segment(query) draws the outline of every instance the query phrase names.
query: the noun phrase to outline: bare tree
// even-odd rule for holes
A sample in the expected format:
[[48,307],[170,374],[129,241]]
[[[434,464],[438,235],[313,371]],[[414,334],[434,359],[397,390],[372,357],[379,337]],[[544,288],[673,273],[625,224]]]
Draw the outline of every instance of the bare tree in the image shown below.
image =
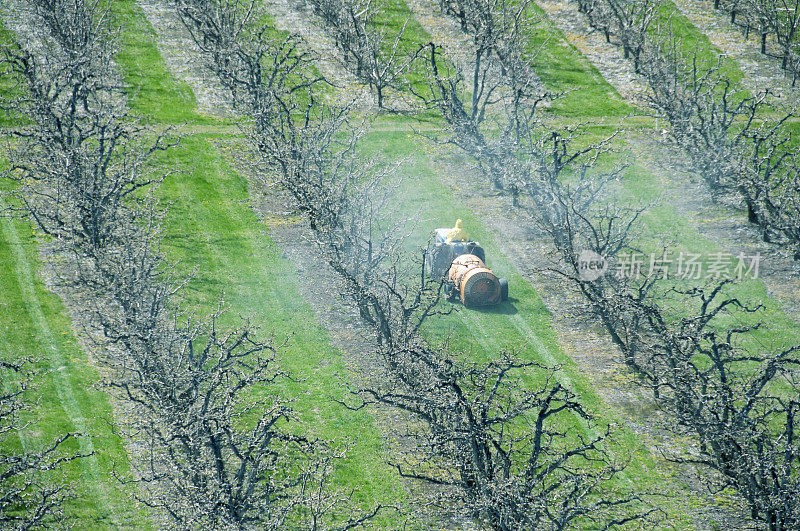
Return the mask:
[[[768,91],[751,96],[740,94],[739,90],[721,71],[721,63],[711,68],[699,68],[695,59],[684,60],[676,45],[653,56],[646,69],[652,90],[650,98],[672,124],[674,136],[690,156],[694,165],[715,191],[738,194],[746,207],[749,221],[757,225],[765,241],[786,244],[796,257],[800,257],[800,242],[797,238],[797,204],[800,191],[796,158],[789,144],[790,134],[783,125],[794,117],[793,113],[781,113],[770,103]],[[779,114],[776,120],[764,120],[764,114]]]
[[83,64],[86,76],[92,81],[86,84],[86,89],[97,91],[101,88],[107,90],[113,88],[121,93],[121,87],[116,83],[117,74],[114,70],[113,59],[117,51],[116,43],[117,35],[110,25],[108,7],[97,0],[27,0],[49,30],[48,37],[58,44],[63,55],[62,60],[69,62],[75,61]]
[[45,49],[34,53],[13,45],[5,47],[2,62],[4,74],[15,77],[25,89],[21,96],[8,104],[26,114],[32,124],[12,132],[12,165],[5,175],[21,185],[13,192],[12,202],[17,212],[27,217],[47,233],[87,249],[97,249],[112,238],[127,197],[157,182],[158,178],[143,169],[147,160],[156,151],[165,149],[169,144],[162,135],[145,148],[140,129],[131,123],[125,111],[121,92],[113,80],[111,58],[116,48],[112,33],[106,26],[97,3],[56,0],[36,4],[38,14],[53,30],[53,39],[44,43]]
[[[791,529],[797,523],[798,505],[790,499],[798,489],[798,443],[794,433],[797,389],[798,346],[767,346],[755,343],[752,332],[766,325],[762,323],[744,324],[746,316],[756,314],[762,307],[749,307],[726,291],[730,281],[724,280],[707,287],[684,288],[672,287],[656,275],[632,278],[607,275],[591,281],[581,276],[576,255],[584,248],[609,257],[636,250],[633,239],[637,212],[627,212],[595,202],[595,187],[589,184],[562,190],[552,189],[564,213],[556,227],[549,223],[554,242],[562,242],[559,249],[564,265],[557,273],[575,284],[623,352],[629,365],[642,375],[677,433],[689,433],[697,439],[700,454],[673,452],[672,459],[708,466],[721,474],[721,480],[709,480],[721,488],[734,487],[750,506],[753,520],[764,522],[771,529]],[[684,311],[679,318],[668,309],[676,301]]]
[[[177,329],[169,350],[150,352],[154,359],[130,356],[120,379],[112,382],[137,408],[141,416],[135,420],[136,427],[147,436],[147,459],[137,469],[135,481],[143,485],[142,503],[165,510],[180,527],[210,526],[216,529],[277,528],[297,525],[311,529],[347,528],[359,519],[348,519],[346,497],[330,487],[333,461],[341,457],[322,442],[287,430],[294,420],[291,408],[270,394],[261,399],[253,399],[276,382],[289,377],[274,366],[277,347],[257,340],[249,324],[237,330],[218,331],[215,314],[207,321]],[[140,351],[149,347],[141,340],[131,350]],[[113,340],[131,343],[133,339],[114,336]],[[331,525],[333,513],[343,525]]]
[[[581,275],[578,257],[581,250],[590,250],[611,260],[622,252],[637,252],[634,238],[639,211],[627,211],[599,200],[602,183],[582,182],[593,163],[572,159],[562,170],[578,173],[578,184],[569,187],[552,178],[536,180],[537,187],[531,187],[519,203],[550,236],[564,266],[555,269],[581,292],[624,354],[627,364],[640,373],[677,433],[689,433],[698,440],[700,455],[677,455],[675,459],[704,464],[722,475],[721,485],[735,488],[751,508],[753,519],[764,522],[771,529],[791,529],[797,522],[797,504],[788,500],[798,488],[797,438],[794,433],[797,386],[798,346],[754,346],[752,332],[764,324],[739,325],[745,315],[757,312],[726,292],[726,280],[705,288],[670,288],[656,275],[630,279],[607,275],[592,281]],[[538,170],[540,175],[553,174],[568,157],[551,158],[552,153],[570,153],[566,144],[563,149],[544,150],[544,156],[551,171]],[[668,310],[676,301],[685,313],[679,317]],[[542,198],[550,197],[550,208],[542,204]]]
[[754,30],[760,37],[761,54],[767,54],[767,38],[770,32],[770,25],[761,8],[761,0],[731,0],[724,6],[721,4],[716,6],[716,8],[726,8],[731,14],[731,23],[736,24],[744,29],[746,38]]
[[[792,54],[797,52],[800,41],[797,36],[800,29],[800,0],[778,0],[773,2],[759,2],[759,13],[766,22],[776,37],[777,43],[781,47],[782,61],[781,67],[785,70],[790,66],[789,60]],[[793,77],[793,86],[797,76],[796,71]]]
[[479,102],[484,96],[483,86],[487,83],[486,76],[501,76],[514,98],[530,98],[536,96],[540,97],[545,93],[532,67],[532,62],[538,53],[538,49],[531,49],[529,36],[541,21],[541,17],[533,12],[528,1],[514,2],[503,0],[441,0],[439,4],[442,12],[456,19],[464,32],[470,37],[474,46],[471,61],[472,73],[462,72],[463,76],[471,81],[472,108],[479,108],[481,114],[485,105]]
[[386,89],[402,89],[406,84],[405,76],[413,57],[405,52],[405,32],[408,21],[392,36],[388,25],[378,23],[376,19],[387,7],[376,0],[313,0],[311,4],[316,14],[325,22],[343,56],[345,63],[358,78],[364,80],[376,94],[378,107],[383,109]]
[[560,95],[545,91],[535,74],[532,64],[539,51],[530,47],[529,34],[541,20],[531,10],[528,2],[507,2],[503,0],[453,0],[440,3],[441,10],[458,20],[465,32],[472,38],[474,46],[469,72],[462,71],[463,66],[452,66],[441,46],[431,42],[417,59],[416,70],[427,76],[427,87],[412,91],[426,106],[439,112],[447,122],[452,136],[443,138],[439,135],[435,140],[456,145],[471,156],[496,189],[508,191],[515,200],[527,182],[530,171],[525,161],[512,156],[520,147],[513,143],[541,127],[538,109]]
[[[634,60],[637,71],[646,78],[651,89],[648,96],[655,107],[661,111],[672,126],[672,133],[691,158],[694,165],[715,191],[734,194],[740,197],[747,210],[749,221],[757,225],[762,233],[764,240],[788,246],[796,258],[800,258],[800,242],[797,238],[798,171],[795,157],[787,142],[790,135],[782,125],[792,119],[793,113],[780,112],[771,104],[769,91],[747,96],[722,72],[722,58],[717,65],[705,66],[697,58],[681,51],[682,45],[668,24],[647,30],[652,24],[654,10],[647,16],[633,12],[619,12],[625,16],[612,17],[614,0],[594,0],[586,10],[590,15],[590,22],[598,29],[619,37],[626,49],[634,45],[644,60]],[[629,26],[641,27],[641,31],[627,32]],[[771,121],[763,117],[778,114],[778,118]]]
[[[670,288],[656,278],[619,279],[609,275],[591,282],[576,274],[577,268],[570,264],[559,273],[577,285],[624,354],[629,365],[642,375],[676,433],[693,435],[698,445],[698,453],[670,450],[670,458],[683,462],[706,465],[720,474],[706,479],[717,488],[734,487],[750,507],[752,518],[775,530],[790,529],[797,525],[798,507],[795,494],[800,486],[796,477],[799,468],[796,429],[798,346],[768,346],[754,343],[752,332],[766,325],[757,321],[753,324],[727,324],[744,322],[746,315],[758,312],[760,307],[749,307],[726,292],[727,281],[718,282],[706,288]],[[568,225],[572,231],[586,222],[583,212],[576,211]],[[685,313],[679,318],[667,309],[677,301]],[[605,240],[625,243],[617,237]],[[624,229],[617,232],[620,237],[627,233]]]
[[[670,289],[656,276],[631,279],[608,274],[592,281],[581,276],[579,253],[587,249],[612,261],[622,252],[636,252],[634,239],[641,210],[622,209],[609,202],[602,190],[619,175],[620,168],[603,175],[594,168],[609,148],[611,139],[589,147],[574,148],[579,128],[552,131],[533,119],[523,127],[504,129],[503,145],[496,147],[486,142],[478,149],[467,143],[459,144],[470,157],[496,161],[505,173],[521,175],[514,199],[515,204],[549,236],[562,264],[553,270],[574,284],[624,354],[627,364],[642,375],[677,432],[693,434],[700,447],[700,457],[677,456],[700,463],[721,472],[723,485],[735,487],[751,507],[752,517],[774,529],[789,529],[796,525],[796,504],[785,499],[797,490],[797,442],[794,434],[797,355],[797,346],[766,349],[762,352],[752,346],[751,328],[722,324],[738,311],[747,314],[755,311],[727,294],[725,281],[707,289]],[[764,176],[774,164],[786,167],[791,157],[781,158],[783,139],[778,126],[741,126],[742,118],[759,101],[721,99],[709,88],[709,99],[691,97],[677,98],[674,71],[664,66],[667,79],[660,87],[663,107],[670,110],[679,131],[694,135],[699,157],[710,157],[701,146],[713,146],[716,138],[731,151],[719,155],[725,162],[744,153],[733,133],[742,133],[741,143],[751,150],[760,137],[766,139],[756,156]],[[453,132],[472,131],[474,139],[490,134],[491,122],[471,120],[459,98],[439,98],[443,116]],[[704,127],[700,117],[720,114],[736,116],[738,129],[715,121]],[[673,297],[679,297],[681,308],[690,308],[690,316],[678,318],[667,309]],[[534,116],[534,109],[507,109],[505,115]],[[438,86],[444,86],[433,61],[429,67]],[[451,93],[458,94],[460,78],[450,78]],[[639,62],[642,69],[660,68],[664,63]],[[717,169],[721,181],[732,178],[723,167]],[[700,101],[714,102],[713,115]],[[698,85],[683,84],[681,90],[696,90]],[[505,107],[521,103],[506,98]],[[489,179],[495,178],[491,171],[484,172]],[[682,119],[693,125],[680,126]]]
[[610,15],[614,21],[611,26],[616,28],[614,32],[619,39],[623,49],[625,58],[631,57],[636,71],[640,71],[643,52],[647,44],[647,32],[657,17],[662,3],[658,0],[638,0],[634,1],[622,0],[607,0],[606,5]]
[[471,78],[467,78],[456,68],[448,70],[442,66],[444,50],[431,42],[424,54],[420,54],[418,68],[427,72],[428,83],[427,90],[419,90],[414,92],[426,106],[439,112],[447,122],[452,136],[434,139],[457,146],[471,156],[496,189],[509,191],[516,199],[521,187],[525,185],[529,171],[524,162],[511,156],[519,147],[514,142],[541,127],[538,111],[539,106],[555,97],[549,93],[539,91],[531,85],[529,76],[521,75],[528,67],[524,61],[514,61],[516,66],[499,68],[497,63],[488,58],[481,62],[481,52],[476,50],[476,62]]
[[[720,0],[715,0],[715,8],[727,10],[731,16],[730,20],[744,31],[747,39],[752,31],[759,34],[761,53],[775,57],[781,60],[781,68],[789,73],[792,78],[792,86],[795,86],[799,73],[797,60],[800,41],[797,34],[800,27],[800,4],[795,0],[728,0],[724,2]],[[773,34],[780,50],[777,56],[767,49],[767,37]]]
[[[467,515],[491,529],[562,529],[591,526],[611,527],[639,519],[654,510],[638,512],[635,508],[641,500],[637,495],[614,497],[605,492],[605,485],[624,467],[609,449],[610,427],[589,438],[563,428],[578,418],[582,419],[579,430],[591,432],[595,427],[592,416],[583,409],[574,394],[557,382],[556,371],[531,363],[522,362],[507,356],[484,365],[471,364],[442,353],[418,347],[384,386],[359,390],[362,405],[380,403],[404,410],[427,427],[417,435],[422,453],[395,465],[402,476],[422,481],[440,489],[436,505],[448,514]],[[547,375],[545,384],[534,390],[525,388],[519,379],[523,372]],[[589,463],[600,463],[600,468],[591,468]]]
[[622,46],[625,58],[633,58],[635,69],[639,70],[643,53],[649,44],[647,34],[662,8],[662,3],[658,0],[577,0],[579,11],[587,17],[591,26],[604,34],[606,41],[611,42],[612,36],[618,39],[618,43]]

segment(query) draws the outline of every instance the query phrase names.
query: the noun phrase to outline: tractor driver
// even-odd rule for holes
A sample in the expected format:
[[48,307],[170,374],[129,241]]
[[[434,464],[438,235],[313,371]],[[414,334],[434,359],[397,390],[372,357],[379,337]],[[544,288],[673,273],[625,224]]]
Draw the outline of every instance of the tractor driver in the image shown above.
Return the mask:
[[458,241],[468,241],[469,239],[467,233],[463,229],[462,224],[462,220],[458,219],[456,222],[455,227],[449,231],[446,239],[446,243]]

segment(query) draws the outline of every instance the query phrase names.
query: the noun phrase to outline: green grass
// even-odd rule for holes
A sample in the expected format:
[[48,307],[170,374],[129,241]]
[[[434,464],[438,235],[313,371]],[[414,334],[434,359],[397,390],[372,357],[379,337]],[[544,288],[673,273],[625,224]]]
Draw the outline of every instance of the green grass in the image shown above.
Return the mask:
[[696,28],[687,17],[682,14],[672,2],[666,0],[662,5],[658,21],[662,23],[670,22],[675,35],[679,40],[679,49],[688,58],[697,57],[697,65],[700,70],[716,67],[719,62],[720,74],[728,77],[736,85],[740,85],[744,75],[737,62],[733,59],[724,55],[710,40],[707,36]]
[[[37,451],[49,445],[59,436],[68,432],[81,432],[82,436],[67,443],[64,448],[68,454],[96,452],[93,456],[71,462],[63,467],[63,474],[53,474],[50,479],[61,480],[72,486],[74,493],[64,505],[65,516],[81,527],[97,529],[134,527],[149,528],[147,514],[133,503],[129,488],[121,486],[112,475],[114,468],[123,475],[128,468],[128,458],[122,441],[116,432],[114,415],[106,395],[97,388],[99,376],[88,353],[81,348],[73,332],[71,321],[60,300],[46,289],[39,277],[39,248],[35,234],[27,223],[0,216],[0,357],[7,360],[31,358],[41,375],[35,380],[35,387],[26,397],[31,408],[19,421],[28,425],[6,441],[9,446],[3,450]],[[18,88],[9,77],[1,77],[0,92],[5,99],[18,96]],[[22,120],[13,112],[1,116],[0,126],[19,125]],[[13,35],[0,26],[0,39],[4,43],[12,43]],[[0,382],[0,389],[12,390],[15,382]],[[7,183],[1,183],[0,192],[10,191]]]
[[570,117],[579,116],[593,117],[616,116],[624,116],[632,113],[635,109],[623,99],[612,85],[605,80],[593,64],[574,47],[539,7],[532,3],[530,8],[534,16],[542,17],[542,21],[531,35],[530,50],[539,50],[533,63],[535,71],[547,89],[555,93],[566,92],[568,93],[554,102],[550,110],[554,114]]
[[[21,89],[16,80],[4,71],[0,76],[0,96],[3,100],[12,101],[22,94]],[[28,120],[12,107],[4,112],[0,112],[0,127],[6,127],[24,124]],[[0,18],[0,47],[11,46],[15,41],[12,33],[5,28]]]
[[[655,175],[640,165],[633,165],[623,181],[624,188],[618,196],[632,206],[637,205],[652,204],[643,217],[644,236],[639,243],[645,249],[659,250],[666,241],[672,244],[671,256],[682,252],[700,254],[702,258],[703,271],[707,271],[715,253],[725,252],[721,246],[700,234],[693,224],[670,204],[659,200],[669,186],[669,177]],[[763,312],[755,314],[736,313],[727,324],[753,324],[757,321],[768,323],[768,327],[763,330],[753,332],[751,345],[772,349],[781,348],[800,343],[800,324],[784,313],[779,302],[769,296],[762,280],[747,278],[725,291],[753,307],[762,304],[766,307]],[[724,207],[718,206],[704,214],[713,217],[726,215]],[[702,285],[707,284],[706,278],[691,284]],[[681,308],[676,315],[685,316],[685,309]],[[684,287],[689,287],[689,283],[684,283]]]
[[[568,43],[564,35],[545,15],[544,11],[534,4],[530,4],[531,15],[542,20],[531,33],[528,49],[535,57],[533,64],[534,70],[546,89],[554,93],[566,93],[552,104],[550,112],[561,116],[576,117],[585,117],[626,116],[633,112],[634,108],[624,101],[613,86],[608,83],[597,70],[575,47]],[[406,5],[397,7],[398,0],[390,0],[391,11],[396,18],[396,28],[408,17],[413,15]],[[416,23],[408,27],[409,36],[423,43],[430,42],[430,36]],[[421,83],[423,79],[414,77],[412,83]]]
[[112,23],[121,27],[121,44],[117,59],[124,73],[125,81],[129,87],[128,92],[130,109],[135,113],[154,123],[180,124],[189,122],[201,124],[219,123],[218,119],[198,114],[195,95],[186,82],[176,79],[170,74],[156,46],[157,36],[140,7],[135,0],[114,0],[111,5],[113,19]]
[[[162,190],[164,199],[172,203],[167,221],[165,250],[195,275],[189,286],[186,303],[210,313],[223,297],[229,311],[223,320],[230,326],[243,316],[258,324],[264,337],[289,338],[281,362],[298,380],[263,390],[293,400],[299,431],[351,445],[347,458],[336,468],[336,484],[354,491],[355,500],[364,507],[376,502],[407,507],[405,488],[385,462],[395,444],[382,439],[386,430],[367,412],[348,412],[332,400],[344,396],[344,383],[356,380],[360,368],[352,366],[317,321],[299,289],[301,279],[250,208],[246,181],[233,170],[240,139],[231,134],[198,133],[199,128],[189,132],[180,148],[159,155],[159,167],[179,171],[166,177]],[[105,396],[90,386],[98,378],[70,331],[65,309],[35,280],[36,247],[25,225],[2,220],[0,285],[4,299],[0,299],[0,345],[5,352],[40,354],[43,366],[61,369],[48,374],[41,388],[43,393],[41,420],[22,436],[24,444],[40,444],[62,430],[84,427],[98,438],[81,440],[102,449],[102,454],[68,468],[69,477],[87,476],[78,502],[67,507],[82,522],[97,522],[99,527],[115,524],[145,525],[144,516],[133,509],[108,475],[111,461],[125,464],[124,447],[100,419],[111,414]],[[450,337],[454,349],[466,351],[471,359],[482,362],[506,349],[527,360],[563,365],[560,381],[578,393],[586,407],[597,415],[599,424],[622,423],[624,412],[613,412],[591,386],[581,369],[559,345],[550,314],[536,291],[505,257],[478,212],[469,211],[442,181],[436,153],[405,131],[414,123],[407,117],[386,116],[365,140],[365,153],[381,152],[391,160],[406,160],[401,172],[412,177],[397,191],[401,211],[420,220],[409,246],[424,245],[432,227],[451,225],[460,216],[473,237],[485,246],[488,265],[511,282],[511,300],[496,308],[477,311],[460,310],[430,323],[424,334],[434,343]],[[113,5],[114,19],[125,26],[119,60],[130,88],[131,108],[156,124],[194,123],[214,125],[220,122],[197,115],[195,98],[186,84],[171,77],[156,49],[154,32],[134,0],[116,0]],[[555,103],[549,111],[557,118],[625,116],[634,111],[549,21],[531,36],[531,48],[540,49],[535,70],[550,91],[577,89]],[[624,429],[616,440],[615,452],[633,457],[631,467],[614,482],[621,491],[654,491],[670,494],[664,505],[670,524],[685,528],[691,524],[684,508],[699,503],[663,460],[648,453],[636,435]],[[671,226],[680,248],[706,252],[718,248],[701,238],[682,215],[665,204],[650,210],[644,219],[649,233],[656,234]],[[630,203],[656,200],[664,186],[657,177],[635,166],[623,185]],[[767,301],[773,328],[763,336],[765,340],[782,333],[788,342],[796,333],[789,320],[769,298],[762,283],[750,282],[741,287],[742,295]],[[387,21],[395,31],[411,13],[401,0],[388,0]],[[412,19],[407,29],[408,43],[429,39],[418,22]],[[401,521],[388,514],[379,523],[384,528],[400,528]],[[682,33],[691,37],[697,30],[675,16]],[[708,58],[713,51],[707,39],[699,47]],[[568,421],[571,428],[586,429]],[[526,380],[535,386],[535,375]]]
[[[387,465],[388,454],[382,431],[366,411],[350,412],[333,400],[345,398],[345,385],[351,370],[340,351],[331,345],[329,335],[317,323],[311,309],[299,292],[299,280],[291,264],[281,257],[281,249],[272,241],[248,204],[247,182],[230,168],[227,161],[238,156],[230,139],[197,135],[185,138],[182,147],[162,156],[159,161],[164,166],[180,170],[164,182],[162,192],[165,200],[172,202],[166,230],[165,248],[173,259],[179,259],[183,265],[196,271],[188,292],[188,303],[204,311],[213,311],[223,293],[229,311],[225,319],[230,326],[243,315],[259,326],[264,337],[273,337],[278,344],[289,338],[281,357],[281,366],[290,371],[297,381],[269,387],[264,392],[277,393],[290,400],[299,420],[295,430],[348,445],[351,450],[336,472],[337,485],[354,492],[354,498],[365,508],[375,503],[404,506],[404,491],[396,475]],[[381,524],[391,528],[400,524],[388,513]]]
[[[65,515],[73,519],[83,528],[149,527],[145,514],[133,505],[130,491],[119,484],[111,475],[114,468],[124,474],[129,465],[122,441],[115,431],[113,414],[106,395],[96,388],[99,377],[89,356],[80,346],[72,330],[68,314],[57,297],[48,292],[38,277],[38,247],[36,239],[27,223],[0,218],[0,357],[11,360],[30,357],[36,360],[36,366],[42,373],[35,390],[27,397],[31,402],[40,401],[20,421],[29,423],[11,442],[13,446],[31,451],[44,447],[65,432],[83,432],[76,445],[72,440],[65,448],[71,453],[97,451],[94,456],[72,462],[63,467],[65,481],[74,486],[75,494],[65,505]],[[6,391],[14,387],[12,382],[1,382]]]
[[415,51],[418,47],[420,43],[426,43],[430,41],[430,36],[421,25],[414,17],[404,0],[383,0],[381,7],[376,14],[375,23],[378,28],[386,27],[387,31],[387,42],[393,42],[405,22],[405,32],[400,42],[405,53],[410,53]]

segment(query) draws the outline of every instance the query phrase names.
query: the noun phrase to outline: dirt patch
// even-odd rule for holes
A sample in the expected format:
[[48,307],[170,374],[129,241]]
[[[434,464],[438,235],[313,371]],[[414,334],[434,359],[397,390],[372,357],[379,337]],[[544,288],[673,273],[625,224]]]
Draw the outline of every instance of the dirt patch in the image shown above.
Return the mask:
[[624,99],[636,105],[645,105],[645,95],[647,91],[647,84],[639,75],[634,72],[632,60],[625,59],[621,48],[615,44],[606,42],[602,33],[595,30],[590,26],[586,17],[578,11],[577,6],[570,0],[537,0],[536,4],[543,9],[558,29],[562,31],[567,41],[580,51],[597,69],[600,73],[617,91]]
[[216,76],[206,65],[202,52],[180,20],[174,6],[166,0],[138,0],[139,4],[157,35],[157,48],[169,70],[175,78],[185,81],[194,92],[199,113],[219,117],[229,117],[234,115],[233,108],[228,104],[229,97]]

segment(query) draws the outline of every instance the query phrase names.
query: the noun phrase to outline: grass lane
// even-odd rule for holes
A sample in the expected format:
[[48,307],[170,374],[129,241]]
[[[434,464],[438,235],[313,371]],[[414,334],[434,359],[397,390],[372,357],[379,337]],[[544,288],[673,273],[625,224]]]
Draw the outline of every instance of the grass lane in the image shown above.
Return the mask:
[[[116,432],[113,412],[106,395],[95,387],[100,379],[93,362],[77,341],[68,314],[58,297],[48,291],[39,277],[40,264],[39,247],[35,234],[27,222],[0,217],[0,355],[5,359],[33,358],[42,374],[28,399],[38,399],[38,405],[22,419],[27,424],[9,444],[31,451],[41,448],[63,433],[75,431],[86,434],[75,441],[70,441],[64,448],[71,452],[89,453],[96,450],[95,456],[67,463],[61,477],[74,488],[75,495],[64,506],[65,515],[88,528],[148,528],[147,514],[134,504],[127,488],[123,488],[112,476],[113,467],[123,474],[128,470],[128,459],[123,442]],[[9,76],[0,78],[0,98],[11,99],[20,95],[20,89]],[[15,126],[21,124],[20,116],[13,110],[0,114],[0,126]],[[0,21],[0,44],[14,43],[14,35],[5,29]],[[0,193],[9,191],[7,183],[1,183]],[[14,382],[0,382],[6,388],[13,386]],[[6,170],[4,161],[0,170]]]
[[[207,309],[215,307],[222,289],[232,317],[238,314],[250,316],[268,333],[280,338],[291,335],[284,362],[306,380],[280,390],[293,399],[301,419],[319,435],[359,439],[336,476],[341,485],[358,486],[357,497],[361,500],[402,500],[402,489],[380,458],[385,449],[373,420],[366,415],[344,414],[329,399],[341,395],[341,375],[347,372],[341,353],[331,347],[326,332],[315,323],[311,311],[299,294],[296,276],[290,264],[280,258],[280,250],[263,232],[247,203],[247,184],[225,163],[226,135],[211,134],[186,137],[183,148],[162,157],[163,167],[183,170],[167,179],[163,187],[165,198],[174,201],[168,222],[167,247],[188,266],[197,268],[197,276],[191,285],[190,297]],[[413,143],[403,139],[405,131],[373,134],[366,149],[380,149],[391,157],[408,156],[417,182],[407,190],[407,208],[422,212],[431,225],[421,226],[417,236],[424,241],[431,226],[448,226],[459,216],[486,248],[489,263],[497,273],[510,279],[514,302],[493,312],[460,312],[440,321],[430,332],[434,338],[452,334],[460,347],[472,350],[478,358],[505,348],[517,348],[520,356],[552,365],[553,361],[565,364],[565,382],[581,393],[593,409],[601,410],[605,407],[587,386],[567,354],[559,350],[549,313],[534,290],[503,257],[476,213],[464,212],[430,167],[430,158],[414,151]],[[116,0],[114,14],[127,25],[119,60],[131,88],[131,106],[136,112],[151,116],[152,123],[180,123],[189,121],[213,127],[213,120],[196,115],[194,98],[188,85],[171,78],[155,48],[155,35],[137,5],[132,0]],[[537,72],[549,90],[582,87],[554,105],[550,112],[563,116],[624,116],[631,110],[589,62],[561,38],[552,38],[553,28],[531,37],[533,44],[544,46],[537,60]],[[649,478],[647,471],[669,474],[629,435],[624,446],[638,455],[632,469],[620,479],[620,484],[664,486],[658,478]],[[403,118],[392,118],[393,127],[411,123]],[[679,518],[680,503],[669,511]],[[402,6],[396,9],[402,18]]]
[[45,445],[62,433],[76,431],[86,435],[64,447],[73,452],[98,452],[93,456],[67,464],[64,468],[64,479],[74,486],[76,496],[65,503],[65,514],[84,526],[97,528],[146,527],[148,523],[143,512],[131,502],[130,493],[116,482],[110,472],[115,466],[122,474],[128,469],[127,457],[121,438],[116,434],[112,411],[106,395],[95,387],[99,377],[88,355],[78,344],[65,309],[57,298],[47,290],[37,276],[39,255],[37,242],[27,223],[0,218],[0,348],[0,356],[9,359],[31,357],[37,360],[36,365],[43,373],[33,394],[39,397],[39,406],[26,414],[24,421],[31,422],[18,435],[18,443],[30,451]]
[[[237,134],[194,134],[194,127],[182,141],[181,147],[159,155],[158,162],[164,169],[179,170],[166,178],[161,191],[165,200],[171,202],[166,229],[165,249],[188,271],[195,271],[187,296],[187,304],[197,304],[199,311],[211,312],[216,308],[223,292],[228,313],[224,319],[232,325],[240,315],[260,326],[263,334],[279,343],[289,338],[280,363],[299,380],[265,389],[265,393],[277,393],[291,401],[299,419],[296,429],[349,446],[347,458],[340,463],[335,474],[337,484],[353,492],[354,499],[366,508],[371,502],[403,507],[405,494],[402,485],[386,463],[387,454],[382,432],[367,412],[348,412],[331,399],[343,397],[348,370],[340,352],[332,346],[326,332],[317,324],[310,308],[298,291],[298,280],[291,264],[280,258],[281,251],[271,240],[249,206],[247,184],[226,162],[225,142]],[[154,123],[172,123],[191,117],[196,105],[194,98],[182,97],[185,84],[175,79],[164,68],[153,38],[144,38],[135,32],[127,31],[123,35],[123,49],[129,50],[128,56],[119,58],[133,93],[132,106],[137,112],[150,116]],[[123,0],[117,3],[117,11],[143,28],[146,22],[140,9],[133,2]],[[388,527],[399,525],[395,515],[387,514],[381,522]]]
[[213,117],[202,115],[197,112],[195,95],[189,85],[184,81],[175,79],[169,71],[157,48],[157,35],[136,0],[111,0],[112,24],[122,27],[120,38],[121,44],[117,60],[124,74],[125,83],[129,86],[128,95],[130,108],[134,114],[142,116],[145,122],[175,124],[191,123],[198,124],[216,124],[221,121]]
[[[366,411],[350,412],[332,400],[343,399],[349,370],[341,352],[332,346],[327,332],[318,325],[311,309],[299,292],[298,279],[291,264],[280,256],[282,251],[270,238],[249,206],[247,183],[226,163],[226,157],[235,157],[235,153],[224,153],[231,145],[223,137],[197,135],[184,138],[182,146],[160,157],[162,166],[179,170],[164,182],[162,189],[164,200],[172,202],[166,229],[165,249],[187,269],[196,271],[188,292],[188,303],[210,312],[217,305],[221,291],[230,310],[225,319],[229,326],[244,316],[260,327],[263,336],[274,337],[277,344],[288,338],[288,343],[281,357],[281,365],[298,380],[270,386],[262,391],[291,401],[299,420],[294,429],[349,446],[348,455],[336,471],[337,484],[347,490],[354,490],[354,498],[366,509],[370,503],[403,506],[405,495],[401,484],[386,462],[388,455],[381,428]],[[388,514],[382,525],[392,527],[400,523]]]
[[671,23],[675,36],[680,40],[677,45],[679,50],[688,58],[696,56],[698,62],[697,65],[699,69],[704,69],[715,67],[719,65],[721,73],[733,81],[735,85],[740,85],[744,75],[736,60],[727,56],[712,43],[708,37],[694,26],[691,22],[677,7],[673,2],[666,0],[662,3],[657,22],[663,24]]
[[[234,314],[250,315],[272,334],[292,333],[291,345],[285,359],[291,369],[308,378],[314,378],[312,387],[287,389],[287,396],[296,396],[298,411],[316,433],[351,436],[357,426],[362,439],[369,443],[363,451],[353,448],[362,457],[353,463],[359,467],[376,467],[382,453],[378,439],[363,433],[364,419],[353,422],[342,411],[330,410],[327,396],[337,396],[341,391],[341,380],[330,379],[331,370],[313,355],[315,344],[325,340],[325,333],[309,318],[295,319],[303,310],[295,306],[300,296],[286,279],[287,264],[275,263],[270,268],[269,253],[263,250],[274,245],[261,232],[253,232],[257,226],[253,213],[240,203],[246,198],[246,183],[231,175],[225,177],[227,170],[211,158],[208,140],[196,136],[185,140],[185,149],[166,156],[163,165],[170,168],[179,167],[185,171],[169,178],[164,185],[165,198],[174,202],[170,216],[167,244],[188,268],[197,268],[198,277],[192,284],[193,297],[207,307],[214,307],[219,289],[224,288],[226,300]],[[558,349],[549,314],[531,286],[525,282],[499,254],[475,215],[464,220],[470,223],[476,236],[485,242],[492,266],[509,278],[517,290],[519,316],[465,314],[441,321],[431,335],[441,338],[453,328],[465,347],[476,352],[476,359],[511,346],[523,350],[520,356],[550,364],[554,359],[566,364],[572,361]],[[451,200],[449,209],[439,208],[451,198],[435,174],[427,173],[415,192],[420,195],[426,213],[437,212],[440,217],[433,225],[450,225],[455,214]],[[386,154],[391,158],[403,155],[391,151],[403,143],[398,136],[405,132],[382,134]],[[362,478],[372,472],[359,471],[354,468],[350,478],[370,488]],[[343,369],[332,355],[327,362],[337,372]],[[621,475],[617,485],[631,487],[631,480]],[[415,162],[422,167],[429,161],[421,157]],[[272,273],[284,270],[284,278],[276,278]],[[305,330],[301,323],[312,323],[311,331]],[[578,380],[572,375],[568,375],[567,384]],[[641,452],[640,448],[630,445],[633,452]],[[398,491],[390,486],[386,494]],[[417,208],[413,201],[407,207]]]
[[595,117],[622,117],[634,113],[636,108],[623,99],[616,90],[584,55],[568,41],[564,34],[538,5],[531,3],[530,8],[532,15],[542,20],[531,33],[529,49],[537,52],[533,62],[534,70],[542,81],[546,89],[555,93],[566,92],[564,96],[554,101],[550,110],[551,114],[566,117],[588,116]]

